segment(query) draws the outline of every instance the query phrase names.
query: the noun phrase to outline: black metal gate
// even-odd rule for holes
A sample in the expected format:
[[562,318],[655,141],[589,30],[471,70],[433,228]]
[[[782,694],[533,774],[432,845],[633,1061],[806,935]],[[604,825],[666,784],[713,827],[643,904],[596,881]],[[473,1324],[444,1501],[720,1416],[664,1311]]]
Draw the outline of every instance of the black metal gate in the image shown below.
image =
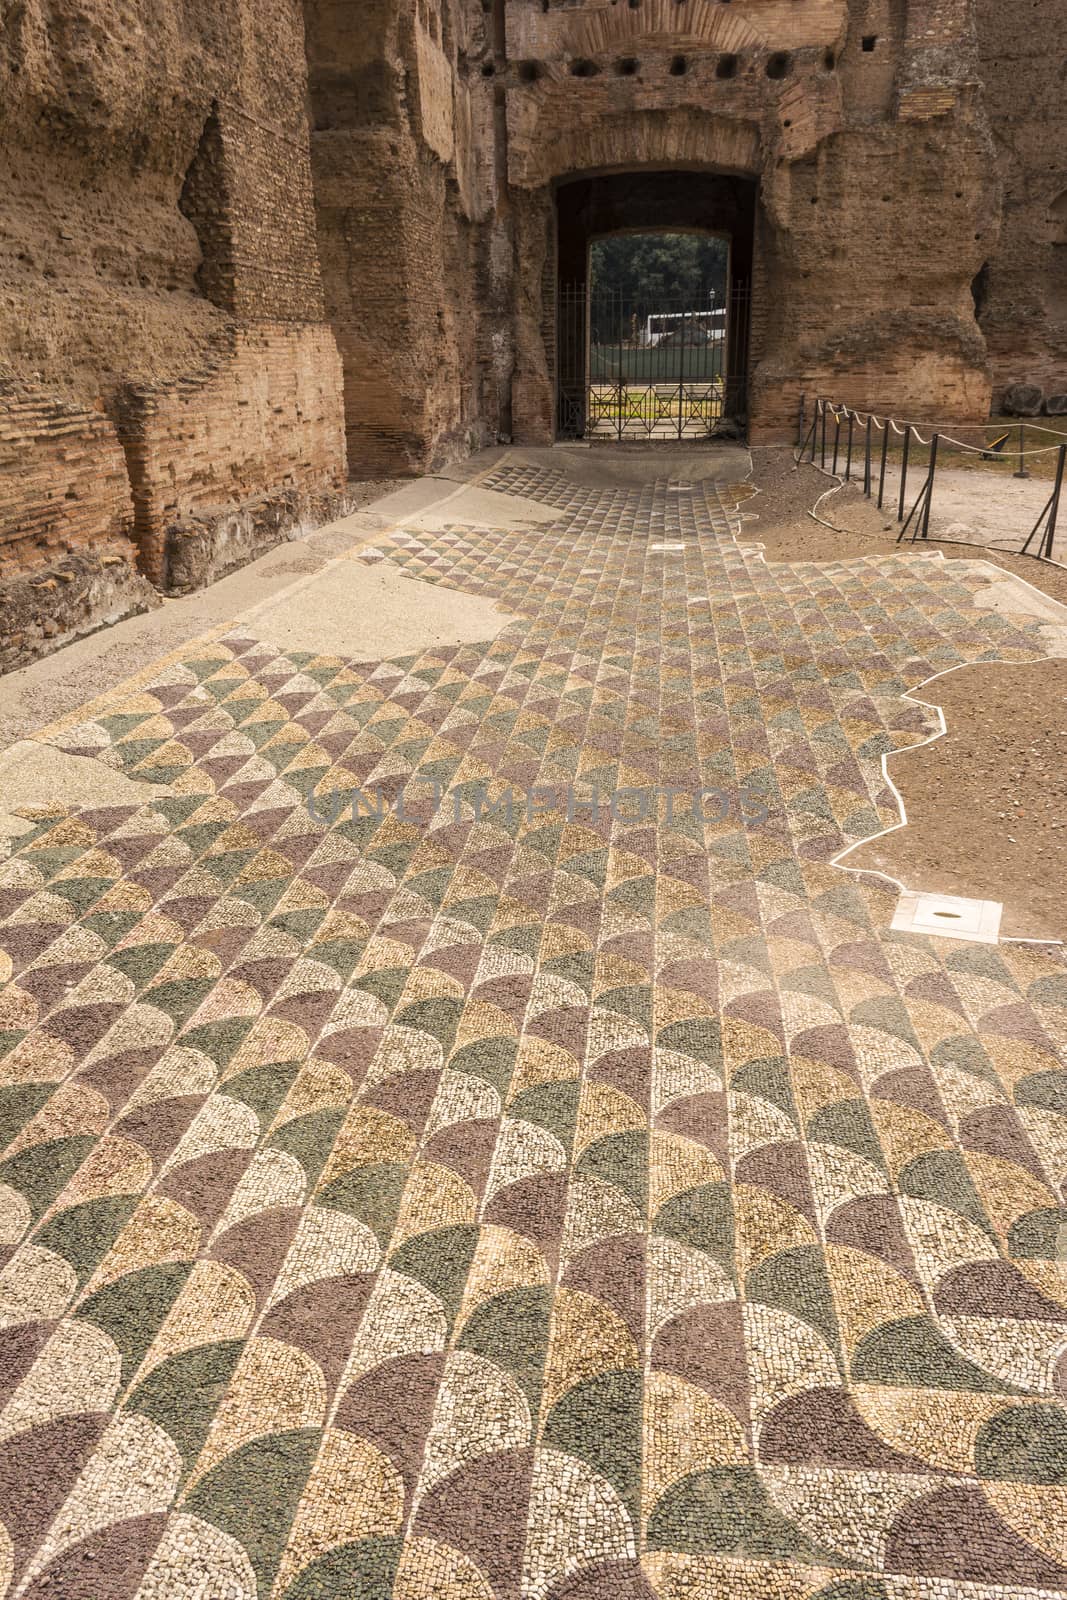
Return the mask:
[[705,292],[684,300],[624,295],[578,284],[559,287],[557,334],[558,432],[563,438],[667,440],[707,437],[725,417],[744,424],[748,325],[748,284],[734,284],[726,303]]

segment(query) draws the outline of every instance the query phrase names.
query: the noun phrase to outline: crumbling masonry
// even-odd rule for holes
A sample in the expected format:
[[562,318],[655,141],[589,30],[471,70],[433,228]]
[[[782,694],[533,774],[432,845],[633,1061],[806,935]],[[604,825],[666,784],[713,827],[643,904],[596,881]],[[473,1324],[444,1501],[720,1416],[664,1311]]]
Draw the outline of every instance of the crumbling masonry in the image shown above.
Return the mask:
[[1067,177],[1058,42],[1067,39],[1066,0],[372,0],[18,0],[0,19],[0,592],[8,619],[0,666],[9,667],[130,610],[204,582],[343,507],[346,477],[413,472],[501,439],[544,444],[556,435],[555,301],[560,275],[581,279],[590,236],[613,227],[686,225],[731,234],[733,274],[748,287],[747,428],[756,441],[789,437],[802,393],[822,393],[915,416],[976,420],[1017,380],[1067,390]]

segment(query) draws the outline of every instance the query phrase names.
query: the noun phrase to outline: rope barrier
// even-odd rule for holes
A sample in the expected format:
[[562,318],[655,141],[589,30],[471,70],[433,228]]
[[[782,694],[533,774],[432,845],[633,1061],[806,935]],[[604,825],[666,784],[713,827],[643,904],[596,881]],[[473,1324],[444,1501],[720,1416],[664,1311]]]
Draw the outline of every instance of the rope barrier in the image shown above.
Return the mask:
[[[874,413],[865,413],[847,406],[839,406],[832,402],[824,402],[835,422],[852,420],[865,426],[868,420],[881,430],[888,424],[899,436],[910,426],[915,436],[925,443],[930,441],[921,439],[920,426],[936,431],[943,438],[947,437],[943,430],[952,425],[958,431],[989,431],[994,423],[966,424],[901,422],[892,417],[887,417],[884,422]],[[1067,443],[1067,431],[1050,428],[1027,418],[1019,418],[1013,423],[1000,426],[1020,426]],[[988,448],[983,446],[967,446],[962,440],[956,441],[961,447],[976,449]],[[1058,445],[1044,448],[1058,448]]]
[[[951,445],[965,452],[987,457],[998,453],[1005,463],[1015,462],[1020,459],[1049,454],[1057,454],[1061,446],[1055,445],[1020,451],[1014,448],[994,453],[989,445],[974,445],[954,438],[950,435],[939,434],[939,442],[942,446]],[[931,442],[922,438],[917,429],[913,429],[913,439],[925,446]],[[1063,441],[1067,445],[1067,435]]]
[[[902,523],[898,544],[911,532],[912,543],[930,538],[931,507],[941,447],[1016,467],[1015,477],[1029,478],[1022,463],[1043,455],[1056,455],[1055,487],[1020,552],[1029,556],[1031,544],[1038,538],[1037,558],[1051,561],[1063,486],[1067,479],[1067,434],[1020,418],[1017,448],[1005,448],[1012,435],[1011,425],[992,441],[986,436],[979,445],[956,437],[957,432],[980,430],[987,436],[992,424],[956,424],[956,434],[940,431],[944,425],[925,423],[931,434],[925,438],[919,425],[886,417],[818,397],[807,433],[804,397],[800,398],[801,440],[793,457],[798,467],[809,450],[813,466],[820,452],[822,471],[827,472],[827,423],[831,420],[834,428],[831,475],[837,478],[842,449],[841,425],[848,424],[842,484],[862,480],[863,494],[882,510],[887,486],[890,433],[904,440],[899,459],[892,462],[894,477],[899,470],[899,495],[892,491],[897,507],[897,521]],[[909,465],[924,479],[918,496],[905,520]],[[1026,426],[1036,434],[1057,440],[1053,444],[1024,449]],[[929,452],[927,459],[911,460],[913,442]],[[881,436],[876,463],[872,437],[876,430]],[[990,549],[1008,544],[1006,540],[989,540]],[[861,457],[853,480],[854,452]],[[856,424],[863,432],[858,441],[855,436]],[[824,520],[811,512],[816,521]]]
[[[999,453],[1001,459],[1007,464],[1023,459],[1049,454],[1057,454],[1061,446],[1054,445],[1031,450],[1005,450]],[[951,435],[938,434],[940,446],[948,445],[953,446],[965,452],[985,457],[995,454],[988,445],[978,446],[955,439]],[[927,447],[931,441],[922,438],[917,429],[913,429],[913,440]],[[1063,441],[1067,445],[1067,435]]]
[[[835,427],[851,421],[864,429],[869,422],[882,433],[888,427],[899,437],[903,437],[910,427],[913,442],[929,448],[933,436],[924,438],[917,423],[898,424],[892,416],[883,420],[873,413],[866,414],[849,408],[837,409],[828,402],[828,411]],[[972,444],[945,433],[938,432],[939,443],[985,457],[991,454],[991,447],[988,441],[981,444]],[[1005,462],[1057,453],[1060,444],[1024,450],[1002,451]],[[1022,425],[1060,440],[1062,444],[1067,444],[1067,435],[1024,421]],[[991,424],[962,425],[961,431],[966,428],[981,428],[988,432]]]

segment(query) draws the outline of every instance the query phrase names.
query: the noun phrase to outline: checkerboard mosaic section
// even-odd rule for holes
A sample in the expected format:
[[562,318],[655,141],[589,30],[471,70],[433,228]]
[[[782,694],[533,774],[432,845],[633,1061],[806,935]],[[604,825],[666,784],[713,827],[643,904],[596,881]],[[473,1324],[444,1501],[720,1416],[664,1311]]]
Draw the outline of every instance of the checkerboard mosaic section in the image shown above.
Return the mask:
[[[894,892],[831,864],[843,847],[899,820],[880,757],[930,735],[934,716],[902,692],[960,662],[1041,659],[1041,628],[973,607],[981,570],[920,555],[773,566],[737,546],[735,510],[709,485],[591,492],[550,471],[509,467],[489,486],[552,504],[558,519],[539,531],[399,531],[352,559],[393,561],[415,577],[498,598],[517,618],[495,641],[371,664],[279,651],[246,628],[188,652],[51,741],[161,787],[156,804],[37,816],[0,875],[0,1596],[129,1600],[990,1600],[1067,1594],[1067,961],[1054,947],[970,945],[889,932]],[[765,818],[684,797],[758,791]],[[654,788],[655,813],[608,806],[610,793]],[[331,813],[328,797],[359,790],[389,802]]]

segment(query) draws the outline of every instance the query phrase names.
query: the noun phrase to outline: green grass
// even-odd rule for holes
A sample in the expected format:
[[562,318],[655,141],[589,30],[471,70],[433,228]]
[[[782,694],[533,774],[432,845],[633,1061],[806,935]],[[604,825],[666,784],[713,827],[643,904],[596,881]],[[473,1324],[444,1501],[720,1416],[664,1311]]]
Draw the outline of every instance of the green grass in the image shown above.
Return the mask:
[[594,386],[594,396],[598,388],[609,391],[590,405],[590,418],[606,422],[617,422],[621,415],[623,420],[648,421],[677,419],[683,413],[688,420],[691,413],[698,413],[712,422],[722,415],[722,396],[721,389],[704,399],[685,402],[684,408],[679,399],[657,399],[652,388],[643,386],[626,389],[624,398],[619,398],[610,385]]

